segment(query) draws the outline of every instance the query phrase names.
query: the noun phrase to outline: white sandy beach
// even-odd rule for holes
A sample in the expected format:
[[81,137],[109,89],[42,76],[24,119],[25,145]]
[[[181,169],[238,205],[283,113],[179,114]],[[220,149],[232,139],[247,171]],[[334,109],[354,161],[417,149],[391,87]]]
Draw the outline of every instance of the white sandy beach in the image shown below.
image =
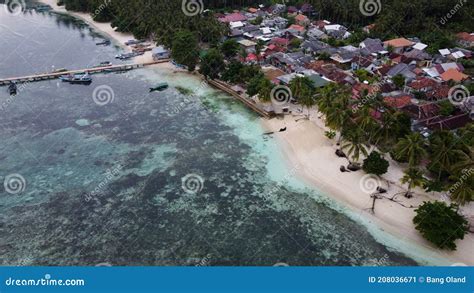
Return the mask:
[[[364,192],[360,186],[360,182],[365,174],[361,171],[349,173],[341,173],[338,168],[342,165],[347,166],[347,160],[338,158],[334,153],[337,148],[335,141],[331,141],[325,137],[323,121],[313,112],[312,121],[304,120],[295,121],[298,117],[287,116],[284,120],[276,119],[266,120],[262,119],[263,126],[270,131],[276,131],[283,127],[288,127],[288,131],[274,134],[290,166],[298,166],[297,175],[305,181],[308,185],[313,186],[343,205],[348,207],[386,232],[401,240],[417,245],[433,252],[433,258],[441,258],[452,264],[461,263],[468,265],[474,265],[474,236],[471,232],[461,241],[457,241],[458,251],[448,252],[437,249],[423,239],[415,229],[412,220],[415,215],[413,208],[405,208],[391,201],[385,199],[376,201],[375,216],[366,210],[371,207],[372,201],[369,194]],[[55,0],[42,0],[41,2],[48,4],[56,11],[70,14],[83,20],[99,31],[107,35],[123,48],[127,48],[124,44],[127,40],[134,39],[133,35],[117,32],[107,23],[95,23],[89,15],[84,13],[68,12],[62,7],[58,7]],[[402,177],[403,169],[397,163],[391,162],[390,170],[384,178],[392,182],[388,193],[391,195],[403,191],[398,180]],[[440,195],[429,195],[420,190],[416,190],[416,196],[411,199],[405,199],[402,195],[397,198],[406,206],[417,206],[424,201],[440,199]],[[151,52],[135,59],[136,62],[152,62]],[[463,208],[463,213],[470,217],[474,217],[474,204]],[[155,65],[176,71],[175,67],[169,63]],[[386,183],[382,182],[382,187],[387,188]]]
[[[376,200],[375,215],[371,214],[369,210],[372,205],[372,201],[369,193],[363,191],[360,184],[365,174],[363,171],[347,173],[341,173],[339,169],[341,165],[347,166],[347,159],[336,157],[335,152],[337,148],[336,141],[329,140],[325,135],[325,129],[323,121],[317,117],[317,113],[313,110],[312,121],[303,120],[299,117],[288,116],[283,119],[262,120],[265,128],[269,131],[277,131],[285,126],[289,129],[285,132],[276,133],[275,137],[278,141],[290,166],[299,166],[296,173],[308,183],[340,203],[351,208],[354,212],[361,215],[398,239],[419,245],[429,251],[433,251],[433,258],[441,258],[446,259],[453,263],[463,263],[469,265],[474,265],[474,237],[472,233],[466,235],[465,240],[457,241],[458,251],[448,252],[439,250],[423,239],[415,229],[412,220],[415,215],[414,208],[406,208],[387,199]],[[403,169],[395,162],[391,161],[391,166],[387,175],[383,177],[391,182],[387,196],[395,194],[404,190],[399,182]],[[424,201],[440,199],[440,195],[430,195],[417,188],[416,195],[411,199],[407,199],[402,195],[396,198],[406,206],[417,206]],[[472,216],[472,205],[463,209],[464,214]],[[386,182],[381,181],[380,186],[387,188]]]

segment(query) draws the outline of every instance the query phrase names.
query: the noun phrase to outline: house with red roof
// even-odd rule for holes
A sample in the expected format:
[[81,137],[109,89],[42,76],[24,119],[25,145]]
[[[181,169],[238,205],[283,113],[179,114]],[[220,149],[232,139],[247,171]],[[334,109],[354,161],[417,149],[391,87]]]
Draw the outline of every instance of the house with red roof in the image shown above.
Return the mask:
[[225,15],[225,16],[218,19],[221,22],[226,23],[237,22],[246,21],[247,19],[247,17],[241,13],[239,12],[233,12],[235,13]]
[[424,126],[432,130],[451,130],[459,128],[464,126],[471,121],[468,115],[470,114],[458,109],[455,113],[449,116],[442,116],[440,113],[440,106],[435,101],[430,103],[412,104],[405,106],[402,110],[409,115],[411,118],[416,120],[419,124]]
[[416,91],[426,92],[429,91],[433,90],[439,83],[436,81],[430,78],[424,77],[418,77],[418,78],[414,80],[410,83],[409,82],[408,87]]
[[442,74],[440,76],[443,81],[448,81],[452,80],[456,82],[461,82],[469,78],[469,76],[463,73],[456,69],[452,68],[450,69],[449,69]]
[[394,53],[402,54],[407,49],[413,46],[415,43],[407,39],[403,38],[399,38],[390,40],[384,42],[384,46],[387,48],[391,47],[392,48]]
[[279,51],[285,51],[287,50],[290,43],[290,39],[284,38],[276,37],[272,39],[271,38],[270,45],[274,45],[278,47],[279,47]]
[[302,26],[297,24],[295,24],[291,25],[288,29],[288,31],[296,31],[298,35],[302,35],[304,34],[306,30],[305,27]]
[[352,98],[355,99],[359,99],[365,96],[372,96],[376,94],[380,91],[380,88],[374,85],[370,85],[365,83],[358,83],[352,86]]
[[384,102],[388,105],[394,108],[399,109],[405,108],[411,104],[412,96],[409,94],[403,93],[398,95],[392,96],[388,96],[384,98]]
[[474,47],[474,34],[470,34],[466,32],[461,32],[456,35],[457,41],[459,45],[466,47]]
[[301,25],[299,26],[307,27],[310,23],[310,21],[308,17],[302,14],[298,14],[295,18],[296,24]]

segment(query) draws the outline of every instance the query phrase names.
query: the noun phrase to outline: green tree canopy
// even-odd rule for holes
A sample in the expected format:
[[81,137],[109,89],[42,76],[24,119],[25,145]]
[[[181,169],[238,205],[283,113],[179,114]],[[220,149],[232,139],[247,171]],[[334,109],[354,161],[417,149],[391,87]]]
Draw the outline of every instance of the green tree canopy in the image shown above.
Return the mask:
[[221,51],[224,56],[228,58],[236,56],[239,51],[240,48],[238,43],[233,39],[229,39],[225,41],[224,41],[221,46]]
[[364,160],[363,165],[363,169],[366,173],[378,175],[379,176],[384,174],[388,171],[389,163],[389,162],[382,157],[378,152],[374,151],[370,153],[370,155]]
[[414,211],[418,214],[413,219],[416,228],[422,235],[426,239],[442,249],[456,250],[456,246],[455,241],[459,239],[464,239],[464,237],[468,232],[469,226],[467,220],[457,212],[457,206],[453,205],[448,206],[443,202],[426,202]]
[[187,66],[189,71],[194,71],[199,59],[199,49],[196,37],[192,32],[185,30],[179,32],[175,35],[172,47],[171,53],[173,59],[178,63]]
[[207,78],[215,79],[219,77],[220,74],[225,68],[223,57],[220,52],[216,49],[210,49],[207,53],[202,59],[200,64],[200,68],[199,72],[205,76]]
[[406,159],[411,167],[418,165],[424,157],[426,157],[427,153],[425,145],[425,141],[422,136],[418,133],[412,133],[399,141],[395,147],[395,156],[397,160],[402,160]]

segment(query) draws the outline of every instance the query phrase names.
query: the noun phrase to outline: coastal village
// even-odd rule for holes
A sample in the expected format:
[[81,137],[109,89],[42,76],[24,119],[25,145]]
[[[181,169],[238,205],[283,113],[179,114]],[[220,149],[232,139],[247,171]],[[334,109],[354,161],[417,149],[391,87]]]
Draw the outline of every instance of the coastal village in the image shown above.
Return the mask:
[[[158,64],[172,68],[171,72],[188,71],[204,80],[201,85],[210,85],[231,95],[262,117],[275,119],[261,119],[268,137],[281,132],[285,142],[284,152],[298,168],[292,172],[312,182],[323,183],[328,193],[353,208],[370,212],[383,228],[425,245],[422,238],[442,250],[456,251],[456,240],[467,238],[464,242],[457,241],[462,254],[471,254],[474,229],[472,136],[474,119],[473,76],[474,32],[458,31],[451,36],[454,41],[452,46],[433,49],[433,44],[423,42],[421,37],[390,36],[382,38],[374,37],[375,23],[359,29],[349,28],[330,19],[322,19],[310,3],[294,6],[275,4],[248,7],[238,10],[201,11],[226,28],[225,36],[217,42],[196,41],[195,50],[186,50],[190,39],[197,39],[191,31],[174,33],[170,48],[151,36],[145,39],[131,40],[132,34],[119,31],[108,23],[98,23],[84,12],[75,14],[114,39],[126,51],[115,57],[121,61],[134,60],[134,67],[103,62],[89,72],[121,72]],[[62,71],[47,76],[74,83],[72,72],[62,77]],[[150,93],[165,91],[169,87],[165,81],[150,88]],[[181,95],[192,95],[195,89],[176,88]],[[187,55],[195,55],[191,66],[179,61],[187,59]],[[180,42],[181,58],[177,58],[176,44]],[[89,74],[79,81],[91,84]],[[109,39],[95,45],[110,45]],[[367,189],[362,185],[372,183]]]
[[[407,39],[402,37],[386,40],[367,38],[356,45],[333,46],[329,43],[344,44],[353,34],[345,26],[326,20],[316,18],[317,13],[308,3],[298,7],[277,4],[269,7],[261,6],[231,13],[215,15],[221,23],[228,25],[230,32],[228,38],[233,39],[241,46],[241,53],[239,58],[242,63],[259,65],[267,78],[275,85],[288,85],[296,76],[305,76],[311,80],[315,88],[320,88],[332,82],[352,86],[353,98],[359,100],[378,94],[382,95],[386,103],[410,115],[413,120],[413,127],[426,137],[435,129],[452,130],[464,126],[474,119],[474,99],[469,99],[468,92],[457,92],[452,88],[470,82],[471,77],[465,70],[462,60],[472,60],[473,52],[467,48],[474,48],[474,33],[461,32],[456,36],[458,47],[440,49],[436,54],[430,54],[426,51],[430,44],[425,44],[416,38]],[[301,108],[288,105],[276,105],[260,104],[267,111],[277,114],[286,113],[291,114]],[[164,52],[163,46],[155,50],[155,59],[168,58],[169,54]],[[235,84],[232,88],[240,93],[245,94],[246,90],[243,84]],[[454,107],[446,113],[443,101],[451,100]],[[368,35],[373,26],[369,25],[363,29]],[[397,79],[401,80],[402,84],[393,81]],[[258,103],[258,99],[253,96],[253,101]],[[372,113],[376,118],[378,113]]]
[[[428,220],[421,216],[422,210],[443,206],[457,214],[456,205],[446,206],[446,202],[467,207],[462,212],[470,221],[459,222],[465,234],[472,230],[474,217],[468,206],[472,200],[472,139],[470,135],[474,118],[474,100],[471,96],[472,87],[474,32],[458,32],[452,36],[453,46],[433,49],[419,38],[399,36],[383,39],[370,36],[375,24],[365,26],[361,31],[352,31],[343,25],[319,18],[317,13],[309,3],[297,7],[276,4],[269,6],[262,5],[224,13],[213,13],[219,22],[228,26],[228,34],[219,45],[219,49],[207,48],[200,55],[199,71],[210,84],[234,96],[263,117],[286,116],[305,117],[326,130],[325,137],[337,140],[336,156],[348,159],[349,165],[339,167],[342,173],[363,169],[367,174],[362,178],[385,175],[390,178],[386,187],[378,177],[370,195],[374,212],[376,199],[389,199],[405,208],[414,208],[413,202],[401,203],[394,199],[401,193],[409,200],[417,193],[432,194],[433,204],[418,202],[417,215],[413,220],[420,232],[420,225],[432,221],[438,225],[447,214],[443,212],[437,216],[430,212]],[[161,45],[154,55],[155,61],[172,56]],[[285,132],[288,125],[297,126],[285,118],[285,124],[270,123],[276,131]],[[403,191],[397,193],[390,189],[390,184],[398,185]],[[310,132],[299,132],[300,136],[310,136]],[[445,243],[439,242],[436,246],[446,248]],[[444,235],[442,241],[452,236]],[[390,192],[389,198],[382,194]],[[317,114],[310,118],[311,111]],[[386,126],[393,123],[393,129]]]

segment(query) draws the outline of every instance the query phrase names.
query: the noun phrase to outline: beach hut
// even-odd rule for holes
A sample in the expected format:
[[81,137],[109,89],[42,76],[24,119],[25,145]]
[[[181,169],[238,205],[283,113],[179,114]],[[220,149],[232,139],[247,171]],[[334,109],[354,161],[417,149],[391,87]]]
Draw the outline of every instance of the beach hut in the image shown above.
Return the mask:
[[152,55],[154,60],[157,61],[165,59],[168,59],[170,56],[170,54],[168,50],[167,50],[162,46],[158,46],[152,50]]

